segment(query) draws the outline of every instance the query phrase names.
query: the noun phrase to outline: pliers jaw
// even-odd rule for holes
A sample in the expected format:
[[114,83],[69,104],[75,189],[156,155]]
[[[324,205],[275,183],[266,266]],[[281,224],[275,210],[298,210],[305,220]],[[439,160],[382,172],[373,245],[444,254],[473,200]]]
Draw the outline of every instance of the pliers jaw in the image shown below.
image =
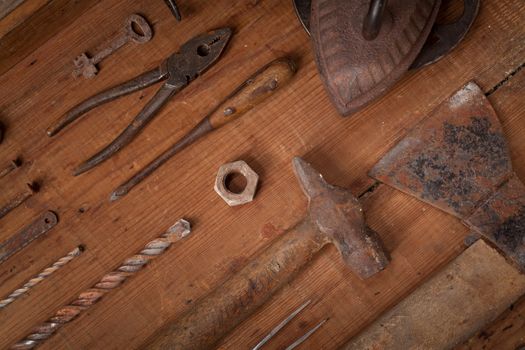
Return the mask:
[[193,38],[181,46],[180,50],[163,61],[160,66],[135,78],[100,93],[86,100],[75,107],[48,129],[47,134],[52,137],[63,128],[88,111],[102,104],[152,85],[160,81],[167,79],[154,96],[121,134],[102,150],[87,160],[74,170],[75,176],[89,170],[107,159],[131,142],[173,96],[186,87],[189,83],[200,75],[210,66],[217,61],[232,35],[232,31],[228,28],[222,28]]
[[182,79],[188,83],[196,78],[200,75],[218,59],[229,41],[232,34],[231,28],[221,28],[193,38],[181,46],[179,52],[170,56],[167,60],[168,78],[168,84],[177,82]]

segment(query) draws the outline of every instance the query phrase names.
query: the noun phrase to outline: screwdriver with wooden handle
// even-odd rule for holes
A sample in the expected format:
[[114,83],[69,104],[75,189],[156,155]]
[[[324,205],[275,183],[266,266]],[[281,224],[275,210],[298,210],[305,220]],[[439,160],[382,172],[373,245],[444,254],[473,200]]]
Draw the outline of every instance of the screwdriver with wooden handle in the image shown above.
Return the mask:
[[280,58],[271,62],[258,71],[241,85],[228,97],[203,119],[191,131],[165,151],[158,157],[120,186],[111,194],[110,201],[114,201],[126,195],[129,191],[176,154],[205,135],[237,119],[265,100],[290,81],[296,70],[295,64],[289,58]]

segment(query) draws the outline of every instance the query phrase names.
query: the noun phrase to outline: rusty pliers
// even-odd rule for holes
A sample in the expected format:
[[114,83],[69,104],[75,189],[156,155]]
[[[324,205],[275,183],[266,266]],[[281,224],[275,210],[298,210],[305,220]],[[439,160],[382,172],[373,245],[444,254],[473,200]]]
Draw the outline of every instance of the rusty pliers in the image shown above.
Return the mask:
[[93,96],[76,106],[47,130],[48,136],[53,136],[65,127],[93,108],[120,97],[145,88],[163,80],[167,80],[142,110],[118,137],[103,149],[80,165],[74,171],[74,175],[80,175],[106,160],[132,141],[146,125],[173,96],[201,74],[217,60],[231,37],[231,28],[222,28],[193,38],[181,46],[179,52],[173,54],[163,61],[160,66],[131,80],[111,88]]

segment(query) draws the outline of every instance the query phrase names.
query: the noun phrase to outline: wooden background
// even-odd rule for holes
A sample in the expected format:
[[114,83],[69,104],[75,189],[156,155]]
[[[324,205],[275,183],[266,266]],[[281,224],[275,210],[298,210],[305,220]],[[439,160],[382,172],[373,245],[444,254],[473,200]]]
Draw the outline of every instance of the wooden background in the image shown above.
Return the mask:
[[[6,127],[5,141],[0,145],[0,165],[20,155],[25,165],[0,181],[0,204],[22,190],[25,182],[39,180],[43,190],[0,221],[0,242],[5,240],[45,210],[55,210],[61,221],[46,237],[40,238],[0,266],[0,293],[2,297],[81,243],[88,249],[77,259],[0,312],[0,348],[4,348],[17,341],[60,308],[182,217],[191,220],[194,229],[190,238],[174,246],[137,275],[65,327],[43,345],[41,349],[136,348],[161,325],[192,307],[194,302],[241,268],[251,257],[302,218],[307,203],[290,169],[292,156],[301,156],[318,168],[331,183],[349,188],[357,195],[365,194],[363,200],[369,225],[380,234],[393,260],[386,270],[363,282],[345,267],[333,245],[323,250],[302,273],[220,343],[222,349],[244,349],[256,344],[277,323],[308,298],[314,302],[266,347],[281,349],[325,317],[330,320],[306,342],[302,349],[336,349],[464,250],[463,241],[468,231],[457,219],[383,185],[377,186],[366,174],[382,155],[441,101],[472,79],[484,89],[501,119],[517,174],[525,181],[525,70],[520,70],[525,63],[525,2],[521,0],[485,0],[471,32],[460,46],[437,64],[407,74],[384,98],[350,118],[342,119],[330,104],[317,73],[308,38],[296,20],[291,1],[253,0],[179,1],[185,19],[178,24],[161,0],[105,1],[28,0],[0,21],[0,120]],[[137,139],[112,159],[79,178],[70,175],[73,168],[113,139],[125,127],[157,89],[158,85],[97,108],[53,139],[45,135],[46,128],[76,103],[103,89],[150,69],[197,33],[224,26],[234,28],[234,36],[219,62],[172,100]],[[109,192],[190,129],[200,118],[254,71],[279,56],[292,56],[300,68],[291,85],[232,125],[226,126],[172,159],[125,198],[111,205],[108,201]],[[144,45],[127,45],[101,63],[99,76],[91,80],[72,78],[72,59],[84,51],[92,52],[120,29],[125,18],[132,13],[142,13],[154,27],[154,38]],[[260,188],[253,203],[231,209],[212,191],[216,172],[221,163],[244,159],[260,174]],[[465,348],[480,348],[494,343],[511,350],[524,342],[523,301],[493,327],[507,330],[480,333]]]

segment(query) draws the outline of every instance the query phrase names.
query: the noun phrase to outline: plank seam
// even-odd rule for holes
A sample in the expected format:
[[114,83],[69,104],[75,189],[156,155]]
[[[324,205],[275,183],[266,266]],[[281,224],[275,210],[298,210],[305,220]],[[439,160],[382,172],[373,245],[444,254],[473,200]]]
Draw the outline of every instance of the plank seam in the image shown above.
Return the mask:
[[487,97],[491,95],[505,85],[506,85],[509,80],[525,67],[525,62],[521,64],[507,75],[506,77],[499,82],[486,93],[485,94]]

